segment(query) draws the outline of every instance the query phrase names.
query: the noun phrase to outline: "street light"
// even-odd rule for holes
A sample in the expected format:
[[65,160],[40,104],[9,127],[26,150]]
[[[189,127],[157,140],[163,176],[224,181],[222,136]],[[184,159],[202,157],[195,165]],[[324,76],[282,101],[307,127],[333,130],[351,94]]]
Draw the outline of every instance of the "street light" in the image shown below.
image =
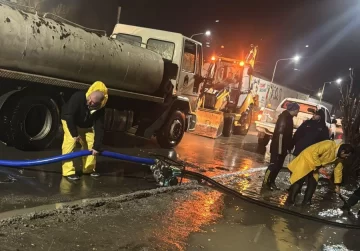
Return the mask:
[[301,57],[297,55],[291,59],[295,61],[295,62],[299,61]]
[[336,81],[324,82],[323,86],[322,91],[318,93],[318,95],[320,98],[320,104],[321,102],[323,97],[325,86],[326,84],[330,84],[335,82],[336,83],[339,85],[340,83],[341,85],[342,79],[340,78],[339,77]]
[[205,31],[207,32],[193,34],[191,37],[191,40],[194,36],[203,35],[210,36],[211,35],[211,31],[209,30]]
[[271,83],[273,83],[274,79],[277,66],[278,62],[281,61],[286,61],[290,60],[296,62],[300,60],[302,58],[298,55],[294,56],[293,58],[289,58],[281,59],[277,60],[275,65],[272,78]]

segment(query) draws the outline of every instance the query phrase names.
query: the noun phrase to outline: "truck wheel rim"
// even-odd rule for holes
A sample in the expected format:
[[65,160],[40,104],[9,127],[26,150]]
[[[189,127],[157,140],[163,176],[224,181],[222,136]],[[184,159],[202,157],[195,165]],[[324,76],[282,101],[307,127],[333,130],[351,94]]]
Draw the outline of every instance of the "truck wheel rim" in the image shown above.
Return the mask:
[[44,105],[35,105],[30,108],[26,114],[24,121],[24,131],[27,136],[33,141],[37,140],[41,140],[46,137],[49,133],[51,129],[52,125],[52,116],[50,110]]
[[178,120],[174,120],[174,121],[171,126],[170,129],[170,138],[172,143],[176,141],[181,135],[182,129],[182,125],[180,121]]

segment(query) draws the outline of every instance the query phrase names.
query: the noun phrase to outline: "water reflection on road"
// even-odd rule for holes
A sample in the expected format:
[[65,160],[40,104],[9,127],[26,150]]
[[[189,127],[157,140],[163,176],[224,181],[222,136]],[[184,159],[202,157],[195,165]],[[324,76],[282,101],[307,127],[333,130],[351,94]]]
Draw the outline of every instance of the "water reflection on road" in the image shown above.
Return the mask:
[[224,195],[216,191],[211,191],[205,192],[195,191],[190,193],[186,201],[183,200],[179,201],[175,200],[168,208],[174,208],[174,210],[169,210],[159,218],[160,227],[157,227],[152,231],[147,234],[157,239],[157,246],[162,250],[185,250],[186,242],[190,234],[194,232],[199,232],[204,225],[208,225],[216,223],[217,220],[222,217],[222,212],[224,205],[223,198],[224,200]]
[[[191,234],[189,240],[187,250],[191,251],[200,249],[212,251],[219,250],[229,251],[242,250],[278,250],[282,251],[299,250],[307,251],[312,250],[349,250],[357,250],[360,243],[357,237],[360,231],[349,230],[331,227],[315,222],[302,219],[298,217],[286,215],[261,207],[253,205],[232,197],[225,196],[224,203],[223,218],[219,219],[216,224],[208,225],[203,227],[203,231]],[[336,246],[343,249],[335,249]]]
[[[355,245],[359,231],[348,231],[323,225],[291,216],[280,214],[213,191],[202,192],[194,190],[189,197],[178,201],[175,197],[169,206],[169,210],[156,217],[159,224],[150,229],[148,235],[157,239],[161,250],[173,250],[166,247],[171,247],[175,250],[197,250],[201,249],[210,250],[245,250],[319,250],[323,244],[338,244],[343,242],[349,247]],[[283,207],[287,194],[286,190],[289,185],[287,172],[281,172],[277,180],[278,186],[283,190],[276,192],[265,192],[260,189],[269,154],[259,153],[255,137],[250,135],[245,137],[237,136],[228,138],[222,137],[216,140],[186,134],[181,144],[174,150],[159,149],[157,145],[150,142],[145,143],[140,141],[130,146],[124,141],[115,137],[107,139],[111,150],[139,156],[148,156],[152,153],[162,154],[175,159],[180,159],[190,163],[188,168],[214,178],[227,186],[252,198]],[[84,198],[114,196],[139,190],[156,188],[155,182],[145,178],[150,174],[142,167],[122,162],[99,158],[99,172],[103,175],[98,179],[83,176],[80,182],[73,183],[61,178],[61,165],[57,164],[29,169],[15,169],[1,168],[0,173],[0,211]],[[341,205],[341,201],[329,189],[326,181],[321,181],[315,194],[312,207],[291,207],[290,210],[344,223],[358,224],[356,217],[351,217],[334,210]],[[58,155],[59,148],[40,153],[20,152],[10,148],[1,148],[0,159],[32,159]],[[201,232],[192,236],[191,232]],[[186,245],[190,236],[190,246]],[[349,195],[351,191],[342,191]],[[354,207],[355,213],[359,207]],[[299,204],[302,196],[299,196]]]
[[203,250],[216,251],[259,250],[274,251],[301,250],[305,251],[312,250],[327,250],[331,251],[348,250],[357,250],[360,243],[358,239],[359,231],[333,227],[313,221],[267,209],[215,191],[207,190],[203,191],[194,191],[180,197],[175,197],[168,205],[168,209],[150,218],[157,223],[146,229],[144,239],[151,239],[158,250]]
[[256,137],[252,136],[242,137],[244,136],[221,137],[215,140],[188,134],[183,138],[185,139],[176,149],[178,158],[192,164],[193,167],[204,174],[210,176],[214,176],[229,172],[234,172],[264,166],[267,160],[264,155],[259,154],[257,148]]

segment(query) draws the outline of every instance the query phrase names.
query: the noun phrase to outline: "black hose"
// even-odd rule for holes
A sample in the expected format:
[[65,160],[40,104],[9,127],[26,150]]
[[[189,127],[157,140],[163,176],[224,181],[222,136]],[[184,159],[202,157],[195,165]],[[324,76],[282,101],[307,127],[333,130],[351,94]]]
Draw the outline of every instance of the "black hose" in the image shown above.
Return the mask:
[[[277,211],[287,214],[299,217],[305,219],[315,221],[324,224],[330,225],[341,228],[352,229],[356,229],[356,230],[360,229],[360,225],[349,224],[343,223],[335,222],[309,215],[306,215],[273,205],[248,197],[237,191],[225,186],[211,178],[202,174],[196,172],[190,171],[185,168],[187,163],[183,161],[179,161],[171,159],[169,157],[161,155],[154,154],[152,155],[162,159],[163,162],[167,160],[168,164],[175,164],[176,167],[180,167],[181,171],[181,180],[183,176],[195,177],[198,180],[204,180],[226,193],[227,193],[244,200],[251,203]],[[342,197],[344,196],[339,196],[345,203],[346,199]]]
[[313,216],[303,214],[289,210],[273,205],[245,196],[241,193],[225,186],[220,183],[209,177],[199,173],[186,170],[182,170],[183,175],[196,178],[197,180],[201,179],[213,185],[223,191],[234,196],[244,200],[251,203],[277,211],[299,217],[305,219],[315,221],[324,224],[330,225],[341,228],[352,229],[360,229],[360,225],[349,224],[330,221]]

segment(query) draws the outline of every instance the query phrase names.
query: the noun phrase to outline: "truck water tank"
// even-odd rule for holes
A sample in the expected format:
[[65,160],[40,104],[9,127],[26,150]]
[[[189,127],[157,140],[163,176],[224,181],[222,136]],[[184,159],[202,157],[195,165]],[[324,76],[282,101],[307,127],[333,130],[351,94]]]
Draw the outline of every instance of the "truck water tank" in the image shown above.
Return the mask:
[[78,27],[18,10],[0,3],[0,68],[36,74],[86,83],[91,83],[98,80],[102,81],[110,88],[146,94],[152,94],[159,88],[163,78],[164,70],[164,61],[160,55],[149,50],[92,33]]

